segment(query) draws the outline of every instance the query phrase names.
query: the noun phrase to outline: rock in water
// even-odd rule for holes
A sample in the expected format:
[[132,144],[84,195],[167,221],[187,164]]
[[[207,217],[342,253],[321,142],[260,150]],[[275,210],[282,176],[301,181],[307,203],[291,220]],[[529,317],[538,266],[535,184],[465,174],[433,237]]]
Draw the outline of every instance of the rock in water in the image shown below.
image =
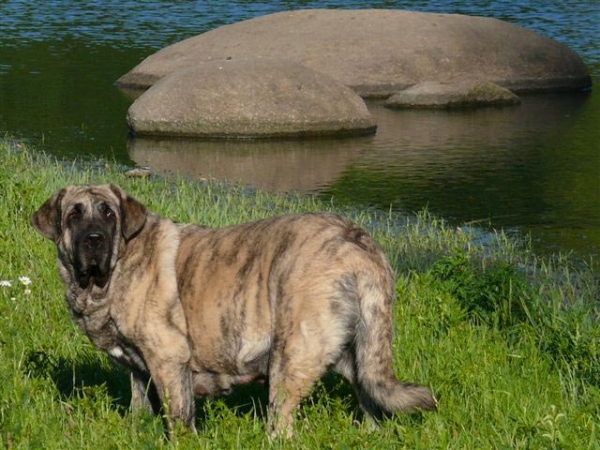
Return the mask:
[[385,97],[423,81],[453,82],[468,79],[489,80],[514,92],[587,89],[591,87],[591,79],[585,65],[579,56],[565,45],[525,28],[495,19],[454,14],[440,14],[378,9],[374,10],[303,10],[276,13],[217,28],[167,47],[150,56],[117,81],[118,85],[145,89],[166,75],[202,62],[231,59],[269,58],[291,60],[332,77],[366,97]]
[[150,136],[198,137],[223,138],[247,138],[360,135],[374,133],[377,126],[361,97],[331,77],[298,64],[283,60],[253,59],[249,60],[226,60],[197,64],[185,70],[181,70],[164,77],[136,100],[128,110],[128,123],[135,134]]
[[473,108],[487,106],[499,106],[520,104],[520,100],[514,93],[492,82],[466,81],[452,83],[426,82],[415,85],[410,88],[393,95],[387,99],[385,106],[394,109],[414,108],[427,109],[456,108]]

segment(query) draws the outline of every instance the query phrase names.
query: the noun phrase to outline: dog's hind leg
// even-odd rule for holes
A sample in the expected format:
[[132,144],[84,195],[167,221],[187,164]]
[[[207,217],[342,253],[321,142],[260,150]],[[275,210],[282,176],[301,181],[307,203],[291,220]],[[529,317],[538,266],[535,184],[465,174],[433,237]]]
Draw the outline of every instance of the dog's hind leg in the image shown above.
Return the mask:
[[354,355],[354,348],[346,350],[340,359],[334,366],[334,371],[345,377],[349,381],[353,388],[357,399],[362,410],[364,412],[366,421],[371,428],[376,429],[379,427],[377,420],[384,416],[384,411],[363,388],[358,381],[356,370],[356,359]]
[[[289,324],[281,329],[273,345],[269,370],[269,398],[270,402],[269,415],[270,430],[272,435],[292,436],[295,411],[302,399],[308,395],[314,385],[326,372],[330,367],[338,361],[348,338],[345,316],[325,318],[317,315],[307,315],[302,319],[296,320],[294,324]],[[307,302],[297,302],[302,306]],[[299,313],[295,317],[300,317]]]
[[316,382],[325,372],[326,368],[322,366],[316,366],[309,362],[305,365],[296,363],[287,356],[283,355],[273,357],[269,374],[269,410],[268,414],[269,428],[272,437],[282,436],[288,438],[293,437],[293,427],[295,412],[302,399],[309,394],[311,389]]

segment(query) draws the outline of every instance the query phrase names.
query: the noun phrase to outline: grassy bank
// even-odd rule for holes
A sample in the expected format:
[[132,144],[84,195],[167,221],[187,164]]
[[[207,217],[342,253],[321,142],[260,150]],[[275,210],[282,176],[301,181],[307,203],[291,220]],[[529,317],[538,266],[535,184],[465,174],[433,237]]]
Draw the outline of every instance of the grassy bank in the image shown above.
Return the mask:
[[592,272],[570,266],[567,260],[543,261],[502,235],[488,236],[473,230],[451,228],[424,213],[413,219],[343,210],[373,233],[391,258],[398,275],[397,290],[395,360],[399,377],[432,386],[441,403],[438,413],[397,417],[384,423],[381,432],[372,432],[356,423],[360,416],[349,386],[337,377],[327,377],[303,405],[298,415],[296,438],[288,443],[268,442],[264,417],[266,397],[260,385],[239,389],[230,397],[198,403],[198,435],[182,433],[169,442],[163,441],[160,419],[128,412],[129,391],[127,375],[90,344],[69,319],[56,269],[55,248],[29,227],[29,216],[55,189],[71,183],[116,182],[159,214],[216,227],[287,212],[333,209],[314,200],[245,192],[240,189],[183,180],[129,179],[114,165],[106,162],[83,168],[58,164],[47,158],[0,143],[0,328],[0,448],[90,449],[217,448],[368,448],[473,449],[496,448],[598,448],[600,440],[600,330],[598,317],[599,283]]

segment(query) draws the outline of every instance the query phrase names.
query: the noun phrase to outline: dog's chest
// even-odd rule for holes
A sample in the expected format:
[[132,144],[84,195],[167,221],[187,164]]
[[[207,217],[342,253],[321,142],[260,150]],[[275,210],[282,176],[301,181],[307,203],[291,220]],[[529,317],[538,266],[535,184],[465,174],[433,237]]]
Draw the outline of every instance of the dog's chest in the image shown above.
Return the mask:
[[136,346],[120,332],[118,324],[114,317],[110,313],[109,308],[100,308],[92,313],[82,315],[78,315],[72,310],[75,321],[78,325],[85,333],[96,347],[107,352],[110,357],[117,362],[133,370],[147,372],[147,368],[144,359]]
[[106,350],[110,357],[114,360],[132,370],[148,373],[148,369],[144,360],[144,359],[138,349],[134,346],[125,341],[121,341],[116,345]]
[[146,364],[142,355],[138,348],[129,340],[119,332],[115,322],[110,316],[108,321],[101,333],[100,342],[94,342],[98,347],[107,352],[112,359],[130,369],[147,373],[148,371]]

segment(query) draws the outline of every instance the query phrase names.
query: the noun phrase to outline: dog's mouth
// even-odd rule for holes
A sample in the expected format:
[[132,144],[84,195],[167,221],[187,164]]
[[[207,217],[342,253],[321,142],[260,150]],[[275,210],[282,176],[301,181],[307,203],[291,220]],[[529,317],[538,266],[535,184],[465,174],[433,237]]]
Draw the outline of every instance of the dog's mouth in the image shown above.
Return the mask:
[[84,289],[93,284],[101,288],[105,286],[108,280],[109,272],[108,262],[103,261],[107,258],[102,258],[102,261],[98,261],[96,258],[92,258],[87,265],[83,264],[76,264],[76,270],[75,272],[77,281],[80,287]]

